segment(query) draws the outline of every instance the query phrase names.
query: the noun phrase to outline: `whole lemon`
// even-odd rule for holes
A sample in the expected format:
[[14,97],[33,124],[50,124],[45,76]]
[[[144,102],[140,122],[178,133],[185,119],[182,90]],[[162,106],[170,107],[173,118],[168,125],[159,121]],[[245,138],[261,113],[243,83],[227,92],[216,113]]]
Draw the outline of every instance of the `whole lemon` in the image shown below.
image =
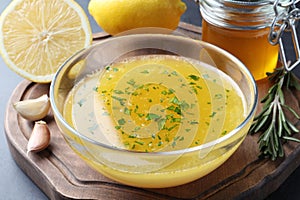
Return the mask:
[[93,17],[99,26],[106,32],[113,35],[129,30],[137,28],[148,27],[154,27],[170,29],[176,29],[180,20],[181,15],[185,12],[186,8],[185,3],[180,0],[90,0],[88,7],[89,12]]

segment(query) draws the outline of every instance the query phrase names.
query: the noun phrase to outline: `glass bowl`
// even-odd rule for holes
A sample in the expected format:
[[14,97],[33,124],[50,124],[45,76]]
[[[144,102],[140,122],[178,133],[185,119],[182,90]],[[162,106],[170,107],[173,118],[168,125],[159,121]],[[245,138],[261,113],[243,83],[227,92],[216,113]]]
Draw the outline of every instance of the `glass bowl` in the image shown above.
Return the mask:
[[[133,34],[106,39],[78,52],[64,63],[57,72],[50,86],[50,100],[56,122],[69,146],[88,164],[107,177],[124,184],[132,186],[150,188],[160,188],[176,186],[188,183],[204,176],[213,171],[228,159],[242,143],[249,129],[257,107],[257,90],[255,81],[250,73],[243,63],[227,52],[215,46],[204,42],[181,36],[162,34]],[[145,55],[160,56],[177,56],[195,61],[200,61],[216,71],[219,75],[213,82],[224,77],[230,77],[233,84],[238,90],[243,102],[244,113],[240,118],[240,122],[225,134],[223,130],[221,134],[222,126],[228,122],[222,119],[212,120],[205,125],[209,127],[206,137],[201,144],[186,144],[174,149],[170,147],[160,151],[151,152],[147,151],[142,152],[129,149],[125,149],[112,144],[104,137],[98,135],[109,134],[109,124],[106,119],[98,118],[91,112],[88,117],[81,113],[77,113],[79,117],[75,126],[73,122],[73,114],[67,115],[65,111],[72,89],[87,77],[92,76],[97,72],[107,70],[112,64],[122,60],[138,56],[147,56]],[[82,96],[91,96],[86,105],[97,111],[98,103],[92,89]],[[89,123],[93,120],[96,126],[89,126],[89,133],[83,133],[80,128],[80,124]],[[193,109],[192,113],[200,118],[202,105]],[[177,129],[179,134],[184,130],[185,126],[181,123],[182,129]],[[197,130],[203,129],[203,125],[196,124]],[[142,77],[145,84],[152,80]],[[237,110],[232,110],[228,116],[233,116]],[[222,106],[229,107],[226,102],[221,102]],[[212,117],[216,113],[212,111],[208,117]],[[210,88],[209,95],[215,95]],[[177,138],[168,139],[174,143]],[[76,102],[80,107],[82,102]],[[226,90],[222,91],[226,95]],[[201,75],[205,77],[206,73]]]

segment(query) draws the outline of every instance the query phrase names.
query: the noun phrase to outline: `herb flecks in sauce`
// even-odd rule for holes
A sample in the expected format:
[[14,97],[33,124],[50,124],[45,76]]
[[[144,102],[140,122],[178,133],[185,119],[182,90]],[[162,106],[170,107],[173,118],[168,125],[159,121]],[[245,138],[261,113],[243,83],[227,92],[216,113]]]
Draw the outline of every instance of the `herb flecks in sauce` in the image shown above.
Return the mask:
[[[198,62],[174,56],[145,56],[127,60],[107,66],[104,71],[93,75],[97,85],[90,86],[93,93],[93,103],[81,102],[81,106],[70,106],[73,110],[73,120],[80,124],[81,115],[88,106],[94,109],[95,124],[99,122],[99,126],[88,125],[99,130],[93,130],[93,137],[100,137],[102,141],[106,141],[113,146],[130,150],[147,152],[158,151],[167,151],[195,146],[222,136],[234,128],[242,121],[244,116],[243,101],[237,86],[225,75],[208,66],[204,66]],[[81,99],[89,98],[85,95]]]

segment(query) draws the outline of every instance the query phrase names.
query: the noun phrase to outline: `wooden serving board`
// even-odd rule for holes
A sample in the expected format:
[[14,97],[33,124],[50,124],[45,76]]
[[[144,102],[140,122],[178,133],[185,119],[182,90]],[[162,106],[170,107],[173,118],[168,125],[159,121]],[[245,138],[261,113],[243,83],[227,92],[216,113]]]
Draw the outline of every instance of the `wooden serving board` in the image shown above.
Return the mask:
[[[188,184],[176,187],[160,189],[150,189],[130,187],[116,182],[109,179],[92,169],[79,158],[71,149],[64,140],[54,120],[51,112],[44,120],[48,123],[51,133],[51,141],[49,147],[40,153],[26,154],[26,146],[34,124],[24,119],[17,114],[12,105],[15,102],[26,99],[35,98],[43,94],[48,93],[49,88],[49,84],[38,84],[23,80],[16,88],[12,94],[7,105],[5,120],[5,131],[10,151],[17,164],[50,199],[119,199],[141,199],[145,200],[160,199],[225,199],[263,199],[278,188],[285,180],[300,164],[300,144],[292,142],[286,143],[284,147],[287,157],[274,161],[258,158],[259,153],[257,143],[258,135],[248,135],[245,140],[232,157],[216,170],[204,177]],[[201,38],[201,28],[187,24],[181,23],[178,31],[196,39]],[[300,92],[294,91],[285,91],[286,98],[292,107],[299,113],[299,106]],[[264,96],[269,86],[268,80],[263,80],[258,82],[259,94],[259,99]],[[109,37],[104,33],[95,34],[95,41]],[[295,119],[291,120],[300,128],[300,123]]]

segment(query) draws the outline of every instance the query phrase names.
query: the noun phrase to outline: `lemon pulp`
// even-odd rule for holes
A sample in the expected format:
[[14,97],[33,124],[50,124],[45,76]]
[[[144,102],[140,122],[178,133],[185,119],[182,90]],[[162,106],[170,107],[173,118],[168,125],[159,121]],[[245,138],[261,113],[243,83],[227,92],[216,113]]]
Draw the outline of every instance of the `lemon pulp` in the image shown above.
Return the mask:
[[83,9],[73,0],[64,0],[60,1],[52,0],[13,0],[1,14],[0,21],[0,51],[2,56],[8,67],[21,76],[32,81],[42,83],[49,83],[59,67],[65,60],[78,51],[91,44],[92,40],[91,28],[87,17]]

